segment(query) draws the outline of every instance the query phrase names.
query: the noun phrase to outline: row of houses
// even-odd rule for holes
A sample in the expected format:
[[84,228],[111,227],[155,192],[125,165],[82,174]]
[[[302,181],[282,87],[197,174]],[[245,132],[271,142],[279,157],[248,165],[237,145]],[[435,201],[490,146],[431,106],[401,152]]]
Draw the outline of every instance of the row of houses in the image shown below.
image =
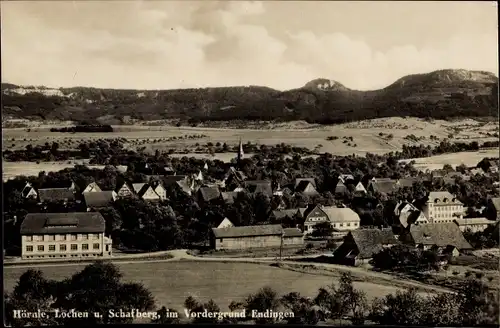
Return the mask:
[[333,255],[336,262],[348,265],[358,265],[367,263],[372,259],[373,255],[387,248],[400,244],[406,244],[424,250],[436,250],[440,255],[449,256],[458,256],[459,254],[473,250],[473,247],[469,244],[456,224],[452,223],[434,223],[423,225],[413,225],[406,229],[399,235],[394,235],[392,228],[380,229],[361,229],[349,232],[340,246],[334,251]]

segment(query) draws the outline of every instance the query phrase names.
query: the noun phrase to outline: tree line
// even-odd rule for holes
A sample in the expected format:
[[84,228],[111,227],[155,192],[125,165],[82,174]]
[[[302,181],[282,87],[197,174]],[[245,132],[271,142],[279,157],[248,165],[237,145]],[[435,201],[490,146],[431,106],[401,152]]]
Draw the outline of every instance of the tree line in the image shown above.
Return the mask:
[[91,132],[113,132],[113,128],[109,125],[76,125],[76,126],[57,128],[52,128],[51,127],[50,132],[67,132],[71,133],[84,132],[90,133]]
[[[319,289],[315,297],[307,297],[296,292],[290,292],[281,296],[270,287],[263,287],[240,302],[233,301],[228,305],[229,311],[245,313],[243,317],[222,317],[217,315],[185,319],[195,324],[240,323],[251,321],[257,324],[267,324],[280,323],[315,325],[322,322],[353,324],[360,325],[364,324],[399,325],[458,326],[499,325],[499,295],[488,288],[481,280],[473,279],[466,280],[453,292],[437,293],[430,296],[420,296],[415,289],[401,291],[368,301],[365,293],[353,287],[353,278],[349,273],[344,273],[337,284],[333,283]],[[41,271],[30,269],[23,273],[11,293],[4,293],[6,324],[16,327],[31,325],[61,325],[133,323],[133,318],[120,318],[109,316],[110,310],[122,309],[124,311],[156,311],[160,316],[150,318],[150,323],[166,324],[179,323],[183,316],[175,309],[157,306],[152,293],[140,283],[122,282],[122,274],[116,266],[110,263],[99,261],[61,281],[46,279]],[[14,318],[14,311],[19,309],[33,312],[40,311],[50,313],[74,310],[89,313],[88,318],[56,318],[52,315],[47,318]],[[183,304],[188,313],[199,312],[227,312],[211,299],[204,304],[190,295]],[[294,313],[286,318],[275,317],[259,318],[252,317],[252,310],[261,313],[266,311]],[[102,316],[93,316],[98,312]]]

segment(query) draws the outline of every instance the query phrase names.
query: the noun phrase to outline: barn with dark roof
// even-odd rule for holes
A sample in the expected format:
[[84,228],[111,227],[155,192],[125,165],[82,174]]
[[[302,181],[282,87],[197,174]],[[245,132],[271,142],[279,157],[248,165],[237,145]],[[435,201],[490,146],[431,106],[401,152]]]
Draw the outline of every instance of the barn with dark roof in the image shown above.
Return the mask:
[[213,249],[220,250],[245,249],[271,247],[280,247],[284,232],[281,225],[257,225],[255,226],[245,226],[221,228],[212,228],[211,241],[211,246]]

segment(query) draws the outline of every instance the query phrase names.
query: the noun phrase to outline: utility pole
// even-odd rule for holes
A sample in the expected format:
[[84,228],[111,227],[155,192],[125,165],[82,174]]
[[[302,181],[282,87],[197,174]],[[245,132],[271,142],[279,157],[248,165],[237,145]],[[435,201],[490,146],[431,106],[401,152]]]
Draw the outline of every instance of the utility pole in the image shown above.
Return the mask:
[[281,235],[280,247],[280,251],[279,260],[281,263],[282,259],[282,252],[283,246],[284,230]]

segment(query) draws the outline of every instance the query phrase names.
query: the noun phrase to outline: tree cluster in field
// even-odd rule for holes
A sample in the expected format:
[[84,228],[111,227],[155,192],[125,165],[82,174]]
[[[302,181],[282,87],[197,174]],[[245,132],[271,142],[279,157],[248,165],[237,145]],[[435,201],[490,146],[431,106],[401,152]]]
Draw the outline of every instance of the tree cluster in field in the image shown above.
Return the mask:
[[[193,125],[205,121],[249,120],[275,121],[305,120],[312,123],[331,124],[384,117],[403,116],[438,118],[492,116],[498,105],[498,83],[482,83],[471,81],[441,81],[440,86],[423,81],[420,85],[396,86],[368,92],[350,90],[326,91],[306,87],[285,91],[280,91],[260,86],[206,88],[174,90],[120,90],[85,88],[75,88],[61,89],[65,96],[48,96],[35,92],[20,94],[4,93],[2,100],[3,104],[2,113],[17,118],[30,118],[34,117],[54,120],[95,121],[104,116],[123,121],[125,117],[141,120],[179,119]],[[461,97],[440,96],[437,100],[435,91],[443,88],[456,90],[455,94],[465,92]],[[473,89],[476,95],[467,95]]]
[[[387,195],[369,191],[367,195],[361,196],[354,192],[355,185],[348,182],[346,194],[334,194],[339,174],[351,174],[366,185],[372,177],[400,178],[406,176],[418,177],[421,173],[410,164],[401,165],[394,158],[369,154],[365,157],[322,155],[316,158],[284,157],[268,160],[262,153],[252,158],[241,160],[241,169],[250,180],[269,180],[274,187],[293,184],[296,178],[307,177],[315,179],[319,196],[309,196],[299,193],[292,195],[285,193],[283,197],[258,194],[239,193],[233,204],[225,204],[221,199],[206,203],[194,196],[190,196],[171,186],[167,186],[168,200],[157,204],[139,200],[118,200],[111,207],[100,209],[107,222],[107,231],[118,245],[149,251],[206,244],[209,231],[227,217],[236,225],[252,225],[268,223],[271,212],[281,206],[287,209],[305,207],[309,204],[321,204],[326,206],[343,204],[359,214],[362,226],[391,226],[400,224],[393,211],[399,201],[412,201],[424,197],[428,191],[449,191],[468,207],[487,206],[487,198],[499,196],[493,185],[499,179],[494,176],[476,174],[466,181],[457,176],[455,184],[448,184],[438,179],[430,183],[417,182],[411,187],[400,188]],[[35,189],[42,188],[67,187],[74,181],[81,191],[93,180],[104,190],[112,190],[125,181],[131,183],[148,182],[148,175],[163,174],[165,166],[169,166],[180,175],[197,173],[202,170],[207,183],[223,180],[232,164],[216,160],[203,160],[192,158],[170,158],[166,155],[158,153],[152,157],[135,154],[127,157],[128,171],[124,173],[118,172],[112,165],[100,170],[78,165],[58,172],[41,172],[38,176],[20,177],[3,182],[4,198],[4,229],[6,229],[4,247],[8,249],[20,246],[19,228],[26,213],[85,211],[81,204],[47,204],[41,207],[34,201],[23,198],[20,192],[28,181]],[[291,218],[279,223],[291,227],[302,223],[299,218]],[[101,147],[105,154],[111,154],[112,149]],[[237,186],[228,182],[227,191]],[[207,163],[208,171],[202,168]]]
[[57,128],[52,128],[51,127],[50,132],[60,132],[79,133],[83,132],[90,133],[95,132],[99,133],[104,132],[113,132],[113,128],[109,125],[76,125],[76,126]]
[[432,250],[423,250],[401,244],[402,245],[396,245],[392,247],[384,249],[378,253],[374,254],[370,263],[372,264],[374,268],[381,270],[386,270],[398,272],[419,272],[435,270],[439,270],[439,263],[441,260],[438,253]]
[[[227,306],[231,312],[245,312],[245,318],[225,317],[187,318],[191,323],[204,324],[253,322],[257,324],[272,324],[281,323],[314,325],[324,322],[329,323],[362,325],[367,324],[426,326],[479,326],[499,324],[499,294],[488,289],[481,279],[466,279],[453,292],[436,293],[431,296],[420,296],[414,288],[369,301],[364,292],[353,287],[353,276],[344,272],[339,282],[319,289],[315,298],[306,297],[296,292],[290,292],[281,296],[270,287],[264,287],[239,302],[233,301]],[[141,284],[121,282],[121,272],[113,264],[99,262],[86,266],[82,271],[62,281],[47,280],[40,271],[30,269],[23,274],[12,292],[4,294],[7,325],[20,326],[132,323],[131,318],[112,318],[108,315],[109,311],[114,309],[149,311],[157,310],[161,317],[152,319],[150,323],[167,324],[179,323],[181,316],[173,318],[164,314],[178,312],[174,309],[157,308],[154,298],[150,291]],[[23,309],[33,312],[39,310],[49,312],[56,310],[63,311],[73,310],[90,313],[98,312],[104,315],[100,317],[90,316],[84,319],[16,319],[13,315],[14,309]],[[184,308],[189,312],[227,312],[211,299],[204,304],[191,296],[184,301]],[[271,311],[275,313],[290,312],[294,315],[287,318],[251,318],[252,310],[260,313]]]

